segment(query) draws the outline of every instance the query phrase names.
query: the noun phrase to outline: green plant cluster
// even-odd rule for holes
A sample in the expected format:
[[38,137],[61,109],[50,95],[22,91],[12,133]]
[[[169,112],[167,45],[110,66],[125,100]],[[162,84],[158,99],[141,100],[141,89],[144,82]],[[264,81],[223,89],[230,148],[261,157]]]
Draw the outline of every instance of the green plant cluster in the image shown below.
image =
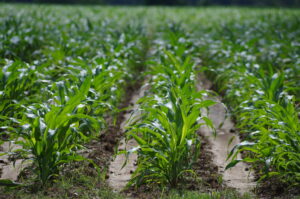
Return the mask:
[[[25,10],[17,11],[8,6],[6,10],[1,10],[0,19],[1,44],[0,49],[1,62],[0,67],[0,135],[4,137],[15,144],[19,145],[23,148],[10,152],[11,155],[33,162],[38,179],[43,185],[50,179],[58,175],[60,167],[65,163],[85,160],[82,156],[78,155],[77,151],[84,148],[84,144],[99,134],[106,126],[106,119],[115,117],[119,111],[118,107],[124,96],[126,86],[134,82],[134,73],[138,71],[143,58],[145,44],[143,28],[141,25],[120,24],[120,21],[101,19],[101,15],[93,18],[82,17],[82,11],[70,10],[66,14],[62,9],[60,14],[50,12],[46,7],[38,12]],[[43,13],[47,13],[46,18]]]
[[[212,32],[204,43],[206,50],[202,49],[203,64],[207,67],[207,76],[214,81],[217,90],[224,95],[224,99],[230,107],[240,129],[245,135],[245,141],[235,147],[229,156],[233,161],[228,165],[228,169],[241,161],[255,164],[259,170],[261,175],[260,180],[276,176],[283,181],[293,185],[298,185],[300,181],[300,147],[299,98],[300,73],[299,56],[299,36],[298,26],[299,18],[293,15],[280,16],[276,15],[270,15],[260,16],[254,19],[247,19],[239,23],[235,20],[225,23],[217,30]],[[240,160],[236,160],[236,154],[243,151],[251,152]]]
[[[16,5],[2,4],[0,10],[0,142],[8,141],[21,145],[22,149],[11,152],[15,157],[33,161],[37,179],[43,184],[58,175],[61,168],[66,162],[84,160],[76,151],[84,148],[84,144],[97,135],[106,127],[106,122],[118,114],[120,102],[124,99],[125,87],[133,82],[144,77],[142,71],[146,65],[150,88],[144,98],[140,99],[139,115],[131,119],[127,134],[128,138],[134,138],[140,146],[129,152],[138,152],[138,169],[134,172],[131,184],[153,183],[162,186],[177,187],[184,180],[187,173],[193,173],[192,166],[200,151],[201,140],[196,130],[202,125],[213,127],[210,120],[202,115],[202,110],[215,103],[204,98],[207,92],[196,90],[198,68],[204,70],[207,77],[213,81],[215,90],[222,95],[245,138],[230,154],[232,161],[227,167],[231,167],[241,161],[248,162],[256,166],[261,174],[261,180],[274,176],[292,185],[299,184],[300,160],[299,100],[300,94],[300,52],[299,9],[270,9],[224,8],[218,7],[208,8],[114,7]],[[235,160],[237,152],[248,151],[242,160]]]
[[150,63],[149,75],[151,73],[151,79],[149,84],[151,87],[148,95],[139,100],[140,105],[139,112],[132,120],[132,124],[128,128],[127,137],[135,139],[139,146],[126,152],[129,153],[137,152],[138,158],[137,168],[132,177],[130,185],[134,184],[138,186],[145,183],[159,185],[163,187],[167,185],[171,188],[176,188],[179,184],[184,182],[185,177],[187,173],[195,174],[192,167],[194,162],[197,161],[200,152],[201,140],[197,130],[203,125],[207,125],[213,129],[213,125],[209,118],[201,114],[201,110],[214,104],[214,101],[202,99],[207,94],[206,91],[197,92],[195,79],[197,72],[195,65],[191,59],[188,52],[190,42],[182,42],[182,40],[189,40],[178,24],[172,24],[170,27],[163,30],[162,38],[165,43],[155,42],[155,49],[163,49],[160,51],[153,51],[153,59]]

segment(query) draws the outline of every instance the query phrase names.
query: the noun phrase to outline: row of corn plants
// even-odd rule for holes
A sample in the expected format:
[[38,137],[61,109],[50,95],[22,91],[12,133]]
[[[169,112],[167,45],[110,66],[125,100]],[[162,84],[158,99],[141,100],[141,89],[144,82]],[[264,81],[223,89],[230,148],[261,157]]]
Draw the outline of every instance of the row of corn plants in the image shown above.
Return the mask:
[[[275,176],[282,181],[292,185],[299,185],[300,179],[300,134],[299,111],[299,68],[299,35],[297,24],[300,18],[293,15],[281,16],[275,14],[258,16],[254,20],[246,19],[237,21],[233,20],[226,23],[214,31],[209,30],[205,39],[199,39],[199,49],[202,53],[203,65],[207,67],[207,76],[214,81],[216,89],[224,95],[224,100],[231,109],[240,131],[245,137],[244,142],[236,146],[228,156],[232,160],[228,167],[232,167],[241,161],[253,164],[260,175],[260,180],[268,179]],[[237,152],[248,151],[240,161],[236,159]]]
[[[70,9],[70,13],[55,13],[50,9],[43,8],[39,11],[31,11],[23,9],[16,14],[17,10],[8,8],[1,16],[1,32],[2,42],[0,48],[1,59],[0,68],[0,128],[1,142],[6,141],[22,146],[22,148],[8,153],[16,158],[32,162],[36,177],[42,185],[59,175],[59,171],[66,162],[86,160],[76,152],[84,148],[84,144],[99,134],[106,126],[106,118],[115,116],[119,112],[118,107],[125,94],[125,87],[134,81],[134,73],[138,72],[143,60],[145,43],[142,25],[130,25],[132,24],[121,25],[113,19],[99,20],[100,16],[96,18],[83,17],[81,13]],[[49,13],[44,20],[43,11]]]
[[164,27],[163,32],[157,33],[154,43],[155,47],[151,53],[152,61],[149,61],[149,73],[151,77],[149,84],[151,87],[146,96],[139,100],[139,114],[132,118],[126,134],[128,139],[135,139],[139,145],[137,147],[126,152],[128,153],[138,153],[137,169],[133,174],[129,185],[134,185],[139,186],[143,184],[157,185],[163,188],[167,187],[172,188],[176,188],[179,184],[183,182],[188,173],[194,175],[193,166],[200,153],[201,139],[197,132],[201,125],[207,125],[213,128],[211,121],[201,113],[201,109],[206,108],[216,102],[202,99],[207,93],[203,91],[198,92],[195,85],[195,77],[197,73],[196,67],[188,52],[189,47],[188,36],[183,33],[180,25],[173,23],[168,27]]
[[[201,115],[200,108],[206,108],[215,102],[203,100],[206,91],[197,92],[195,86],[197,71],[196,63],[207,67],[206,74],[215,84],[215,88],[224,96],[224,100],[231,109],[245,140],[231,152],[231,167],[241,161],[250,162],[257,166],[263,180],[274,175],[291,184],[299,184],[299,47],[299,19],[297,11],[230,9],[221,8],[205,9],[188,9],[148,8],[131,8],[131,12],[126,8],[98,8],[46,6],[1,5],[0,19],[0,143],[7,141],[21,145],[22,149],[9,153],[19,158],[32,161],[37,178],[43,184],[57,176],[65,163],[84,159],[76,153],[106,125],[106,119],[115,115],[125,92],[125,86],[136,79],[143,63],[146,40],[153,37],[149,62],[150,88],[147,96],[140,100],[140,115],[133,119],[127,133],[128,137],[137,140],[139,146],[128,153],[134,152],[139,154],[138,167],[130,184],[152,183],[164,186],[175,187],[183,181],[186,173],[193,173],[192,166],[198,155],[201,140],[196,131],[202,125],[207,125],[213,128],[209,119]],[[234,160],[238,151],[251,151],[243,160]]]

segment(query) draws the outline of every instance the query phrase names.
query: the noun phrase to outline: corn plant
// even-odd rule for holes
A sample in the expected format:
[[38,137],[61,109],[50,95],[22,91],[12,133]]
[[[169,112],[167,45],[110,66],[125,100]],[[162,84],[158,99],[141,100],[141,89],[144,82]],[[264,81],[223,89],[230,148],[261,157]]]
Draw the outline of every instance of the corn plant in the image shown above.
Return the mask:
[[[202,100],[203,92],[198,92],[190,93],[189,85],[181,89],[174,86],[166,89],[167,97],[161,98],[156,96],[152,97],[145,97],[140,100],[141,106],[141,119],[129,128],[127,134],[128,138],[133,138],[138,142],[139,146],[130,152],[137,152],[139,156],[138,167],[134,173],[131,182],[137,185],[144,183],[155,183],[163,186],[168,185],[172,188],[177,187],[187,172],[192,172],[192,165],[197,159],[200,152],[200,136],[196,133],[201,125],[208,125],[213,128],[209,119],[201,115],[200,108],[205,108],[213,104],[213,101],[206,100]],[[198,121],[202,120],[207,122],[201,123]]]
[[[296,186],[299,182],[299,151],[299,143],[300,139],[299,132],[300,128],[299,124],[298,113],[296,109],[293,97],[286,94],[283,83],[283,76],[274,74],[273,77],[266,77],[259,79],[252,77],[252,79],[256,79],[258,92],[251,102],[243,103],[239,112],[240,122],[239,126],[243,129],[247,128],[250,133],[248,140],[235,147],[229,156],[232,160],[228,167],[229,168],[233,166],[240,161],[255,163],[263,165],[261,171],[261,176],[260,180],[274,176],[280,176],[282,180]],[[252,151],[252,156],[245,158],[242,160],[235,160],[237,153],[243,151]]]
[[[84,134],[86,126],[91,133],[95,133],[99,128],[99,121],[92,117],[78,112],[81,103],[85,99],[90,87],[91,78],[87,77],[76,94],[70,98],[65,104],[57,105],[36,104],[28,107],[27,119],[17,123],[21,126],[21,129],[10,133],[15,134],[18,139],[15,143],[21,145],[23,149],[18,149],[15,153],[19,156],[25,159],[30,159],[36,167],[38,178],[42,183],[44,185],[51,179],[59,174],[59,169],[62,164],[72,161],[81,161],[86,159],[76,153],[76,151],[82,148],[84,143],[92,137]],[[58,95],[62,96],[61,90]]]
[[[235,23],[236,20],[228,21],[217,30],[212,31],[209,29],[205,38],[199,39],[201,46],[197,47],[201,53],[203,63],[207,68],[206,74],[214,83],[215,89],[224,95],[224,100],[232,111],[238,127],[245,138],[244,142],[236,146],[229,156],[231,161],[227,168],[231,168],[239,162],[242,161],[255,165],[260,176],[260,180],[266,180],[273,176],[290,185],[295,185],[299,184],[299,155],[299,115],[299,89],[297,85],[299,84],[299,77],[298,50],[293,47],[294,42],[298,41],[299,34],[295,29],[298,19],[287,15],[279,20],[278,15],[270,15],[269,22],[265,24],[262,20],[266,18],[266,15],[260,15],[255,21],[246,19],[242,20],[244,23]],[[236,160],[237,154],[242,151],[248,151],[247,156],[240,160]]]
[[31,98],[37,91],[41,86],[41,85],[37,83],[37,75],[34,67],[20,61],[14,61],[5,60],[1,63],[2,67],[0,73],[0,97],[1,101],[0,110],[0,114],[3,115],[12,117],[16,114],[15,111],[23,104],[27,104],[29,100],[34,101]]
[[134,184],[138,186],[144,183],[155,184],[162,186],[168,185],[169,187],[174,188],[183,180],[186,173],[193,173],[192,166],[197,159],[200,152],[200,138],[197,132],[201,125],[207,125],[213,128],[211,121],[207,118],[201,116],[201,109],[214,104],[212,101],[202,99],[205,92],[196,92],[194,80],[194,66],[191,62],[190,58],[176,57],[169,51],[164,51],[165,56],[161,56],[159,62],[153,62],[150,72],[153,76],[151,83],[152,88],[151,91],[153,93],[152,97],[145,97],[140,100],[140,110],[141,114],[134,118],[134,122],[129,127],[127,134],[128,139],[132,138],[136,140],[139,145],[138,147],[126,153],[136,152],[138,155],[138,167],[134,173],[129,185]]

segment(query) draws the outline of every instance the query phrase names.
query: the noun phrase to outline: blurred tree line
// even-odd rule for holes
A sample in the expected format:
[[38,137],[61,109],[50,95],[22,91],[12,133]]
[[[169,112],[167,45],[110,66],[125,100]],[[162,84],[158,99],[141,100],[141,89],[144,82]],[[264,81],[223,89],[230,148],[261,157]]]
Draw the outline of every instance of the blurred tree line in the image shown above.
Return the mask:
[[266,6],[300,6],[300,0],[0,0],[0,2],[14,2],[37,3],[45,3],[68,4],[74,4],[72,3],[81,4],[94,4],[115,5],[168,5],[172,6],[177,5],[235,5]]

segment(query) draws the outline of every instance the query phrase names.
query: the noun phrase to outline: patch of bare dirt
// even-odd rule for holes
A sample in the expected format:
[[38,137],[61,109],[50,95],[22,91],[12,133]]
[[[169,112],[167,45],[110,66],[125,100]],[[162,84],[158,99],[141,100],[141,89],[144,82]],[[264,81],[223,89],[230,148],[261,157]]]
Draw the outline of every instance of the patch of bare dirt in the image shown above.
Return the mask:
[[260,198],[269,199],[277,198],[278,199],[288,199],[298,197],[300,197],[300,185],[296,186],[293,186],[293,187],[288,184],[282,182],[282,180],[277,177],[273,177],[269,179],[259,184],[259,185],[256,190],[257,194]]
[[[250,170],[248,165],[244,163],[239,163],[234,167],[230,169],[224,170],[229,162],[227,160],[227,156],[234,146],[240,143],[239,135],[236,134],[234,128],[234,124],[228,116],[226,108],[219,97],[212,97],[210,96],[205,98],[211,100],[218,102],[216,104],[209,108],[209,110],[203,109],[202,113],[211,119],[217,131],[215,137],[213,134],[213,130],[206,126],[202,126],[200,130],[201,134],[207,138],[211,146],[211,151],[213,154],[213,161],[218,167],[219,173],[223,175],[223,179],[225,184],[230,187],[237,189],[240,193],[244,193],[249,192],[255,187],[254,177]],[[199,76],[198,89],[201,90],[205,89],[206,90],[210,89],[212,85],[204,76]],[[241,154],[238,154],[238,159],[241,159]]]
[[[5,155],[0,156],[0,179],[8,179],[13,181],[17,181],[18,180],[18,176],[22,170],[23,169],[31,164],[27,160],[27,162],[20,159],[16,159],[16,160],[10,158],[9,155],[5,154]],[[21,148],[21,146],[12,143],[6,142],[4,142],[1,146],[0,154],[2,152],[4,152],[5,153],[16,150]]]
[[[102,168],[102,170],[106,170],[109,166],[112,158],[117,151],[117,147],[123,136],[122,124],[126,118],[126,114],[130,114],[131,110],[125,110],[120,112],[117,117],[116,123],[115,125],[111,119],[107,129],[100,134],[99,139],[91,141],[86,147],[88,148],[86,156],[94,161],[98,166]],[[133,105],[132,100],[131,102],[132,97],[140,87],[141,83],[136,83],[138,84],[127,86],[126,92],[125,99],[120,106],[119,109],[123,109]],[[108,174],[105,178],[109,178]]]
[[[111,161],[109,166],[108,183],[110,187],[117,191],[121,191],[126,185],[129,181],[133,172],[135,171],[136,167],[137,158],[137,154],[133,153],[128,155],[127,160],[125,154],[119,154]],[[120,126],[120,131],[124,133],[126,130],[127,123],[130,118],[131,117],[135,117],[139,116],[138,107],[137,103],[136,105],[137,100],[144,96],[145,91],[147,90],[147,86],[143,86],[134,93],[130,101],[133,106],[131,110],[132,111],[125,114],[124,115],[124,119]],[[123,138],[120,142],[120,144],[117,151],[126,150],[124,149],[129,150],[137,146],[137,144],[133,139],[126,142],[125,138]],[[124,165],[125,161],[127,161],[126,165]]]

